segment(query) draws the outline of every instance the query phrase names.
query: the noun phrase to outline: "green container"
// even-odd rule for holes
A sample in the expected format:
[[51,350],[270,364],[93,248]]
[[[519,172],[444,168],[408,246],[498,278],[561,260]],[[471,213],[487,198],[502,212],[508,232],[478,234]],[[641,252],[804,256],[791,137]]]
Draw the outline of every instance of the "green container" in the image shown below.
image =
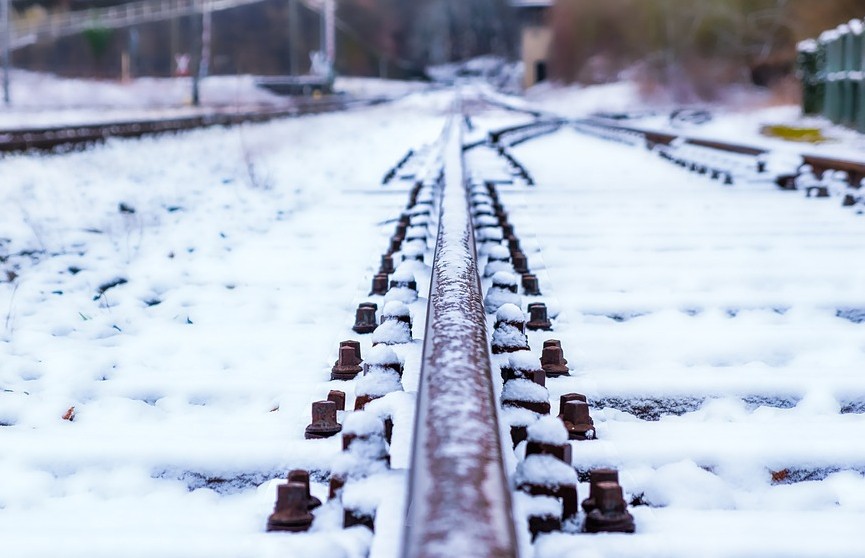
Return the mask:
[[838,63],[837,50],[837,41],[833,38],[823,42],[825,54],[824,75],[823,74],[824,88],[823,115],[828,119],[835,122],[838,114],[838,107],[839,93],[837,85],[830,77],[836,71],[836,67]]

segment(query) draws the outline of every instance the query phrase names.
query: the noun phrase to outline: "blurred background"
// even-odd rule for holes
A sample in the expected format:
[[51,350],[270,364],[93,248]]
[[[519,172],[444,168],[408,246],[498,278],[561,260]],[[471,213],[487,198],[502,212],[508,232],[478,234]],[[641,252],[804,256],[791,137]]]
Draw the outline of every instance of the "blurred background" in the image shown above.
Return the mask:
[[520,89],[545,81],[592,84],[628,79],[636,83],[644,96],[662,95],[680,102],[714,99],[727,85],[768,88],[783,101],[795,102],[800,90],[795,80],[796,43],[865,13],[865,0],[257,0],[2,0],[9,8],[9,62],[14,69],[108,80],[186,75],[300,75],[312,72],[311,52],[327,53],[327,11],[331,8],[334,28],[331,49],[333,71],[342,75],[412,79],[447,78],[430,67],[462,62],[455,74],[492,74],[503,88]]

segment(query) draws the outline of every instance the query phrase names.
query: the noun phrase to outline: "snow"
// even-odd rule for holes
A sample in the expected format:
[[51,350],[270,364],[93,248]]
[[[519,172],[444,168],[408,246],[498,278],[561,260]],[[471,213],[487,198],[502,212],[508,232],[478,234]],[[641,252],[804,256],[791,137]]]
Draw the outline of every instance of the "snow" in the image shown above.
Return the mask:
[[542,416],[539,420],[529,427],[527,431],[528,440],[557,445],[567,444],[568,434],[561,420],[556,417],[548,416]]
[[[384,306],[381,313],[383,320],[389,320],[399,318],[408,318],[410,315],[410,311],[408,307],[405,303],[398,301],[389,301]],[[414,275],[412,273],[410,276],[413,281]]]
[[377,345],[370,348],[367,353],[365,361],[367,365],[384,366],[384,365],[401,363],[399,357],[392,348],[386,345]]
[[550,496],[532,496],[523,492],[517,492],[514,497],[515,501],[515,507],[522,512],[523,516],[530,517],[561,517],[562,513],[562,504],[558,499]]
[[[0,490],[0,534],[4,556],[42,556],[59,553],[72,557],[172,555],[181,547],[185,556],[367,555],[373,540],[365,529],[341,531],[341,519],[302,535],[263,532],[275,500],[275,480],[294,467],[313,471],[312,492],[325,497],[324,479],[340,458],[340,438],[303,441],[312,401],[323,399],[330,388],[353,390],[351,384],[328,382],[340,339],[358,338],[350,331],[357,303],[368,300],[369,283],[393,226],[377,224],[400,215],[408,194],[404,188],[382,191],[380,177],[412,145],[421,145],[437,137],[443,121],[432,96],[384,107],[140,140],[112,140],[100,147],[61,156],[10,156],[2,159],[4,218],[0,226],[3,271],[15,271],[17,279],[0,284],[4,312],[0,404],[3,486]],[[407,447],[412,423],[411,406],[395,400],[395,439]],[[407,382],[416,382],[419,346],[405,349]],[[402,483],[374,481],[401,506]],[[364,155],[346,166],[345,152],[357,152],[357,137],[364,137]],[[99,294],[99,286],[116,278],[128,280]],[[362,350],[369,359],[371,336],[361,336]],[[377,556],[395,556],[394,542]],[[73,422],[60,418],[75,407]],[[402,467],[407,467],[406,450],[400,452]],[[121,202],[136,212],[119,212]]]
[[502,401],[513,401],[537,403],[542,402],[548,402],[550,398],[550,394],[546,388],[526,379],[515,379],[505,383],[502,392]]
[[497,322],[522,323],[525,321],[525,316],[521,309],[517,305],[508,303],[499,307],[495,315]]
[[[430,145],[438,137],[451,92],[415,94],[391,106],[170,137],[118,140],[85,152],[43,157],[3,158],[5,219],[0,224],[0,269],[18,276],[0,284],[0,298],[7,315],[0,345],[0,440],[5,450],[0,466],[0,538],[4,556],[145,556],[182,554],[192,556],[397,556],[405,509],[405,490],[421,342],[370,346],[380,338],[411,340],[411,329],[393,319],[360,341],[368,365],[402,359],[407,369],[401,386],[396,375],[377,368],[351,382],[328,382],[340,339],[357,338],[350,330],[357,303],[369,300],[369,284],[412,184],[380,185],[381,175],[412,146]],[[541,284],[574,376],[547,379],[547,390],[526,380],[508,381],[501,396],[542,402],[574,391],[588,395],[599,440],[574,443],[574,465],[581,474],[596,466],[617,467],[627,499],[638,497],[650,505],[631,507],[639,531],[634,535],[544,534],[528,549],[536,556],[645,556],[746,555],[859,556],[865,500],[865,417],[865,347],[862,343],[863,267],[858,262],[865,222],[833,200],[814,200],[749,178],[729,188],[670,166],[644,150],[593,139],[566,129],[513,149],[535,178],[538,186],[500,185],[499,194]],[[330,473],[351,472],[343,502],[377,514],[375,538],[364,528],[342,529],[342,512],[334,501],[317,510],[313,530],[303,534],[264,533],[278,484],[292,467],[310,469],[313,494],[326,500],[325,480]],[[391,470],[380,459],[382,445],[367,455],[341,452],[340,438],[303,441],[310,405],[335,387],[351,394],[386,393],[363,413],[340,413],[346,432],[369,415],[394,419]],[[764,118],[797,120],[795,106],[720,115],[698,133],[749,137]],[[554,419],[512,406],[499,410],[503,425],[526,425],[535,439],[562,440]],[[607,94],[609,107],[628,106],[630,88],[617,84],[574,93],[569,111],[587,113]],[[59,104],[50,111],[34,97],[32,107],[1,114],[7,123],[65,118],[73,113]],[[519,474],[551,479],[566,469],[530,455]],[[426,299],[390,307],[414,318],[415,338],[424,335]],[[468,176],[486,176],[491,150],[470,151]],[[520,369],[537,369],[537,355],[525,350],[498,359]],[[424,294],[430,282],[422,262],[404,262]],[[559,503],[515,494],[517,509],[542,509]],[[414,208],[412,224],[434,225],[429,208]],[[820,149],[854,153],[859,137]],[[569,97],[537,90],[530,93],[565,107]],[[450,276],[464,272],[464,261],[446,253]],[[459,458],[474,441],[457,440],[447,449]],[[491,125],[514,118],[493,113],[475,120]],[[530,344],[538,348],[550,334],[529,331]],[[504,247],[488,241],[478,252],[490,255]],[[509,471],[517,479],[516,455],[508,455]],[[345,163],[363,137],[363,154]],[[139,109],[119,102],[124,116]],[[61,418],[74,406],[74,421]]]
[[509,366],[515,370],[526,371],[536,370],[540,368],[539,360],[537,356],[527,351],[521,351],[509,355]]
[[[572,467],[553,456],[544,454],[527,456],[517,467],[514,481],[516,485],[532,484],[549,487],[577,484],[577,473]],[[530,430],[534,427],[530,426]]]
[[384,436],[384,426],[380,418],[372,413],[364,411],[354,411],[347,414],[343,424],[342,434],[353,434],[358,436],[367,437],[375,435],[380,436]]
[[524,350],[528,350],[527,338],[525,334],[516,326],[502,322],[493,332],[491,342],[494,349],[499,348],[499,349]]
[[395,372],[389,369],[383,369],[381,370],[371,370],[356,381],[355,391],[357,395],[368,395],[374,397],[381,397],[392,392],[403,390],[399,375]]
[[[860,325],[845,318],[847,309],[865,307],[860,287],[865,269],[850,262],[865,231],[863,218],[828,200],[805,199],[802,192],[780,192],[769,181],[747,180],[730,188],[671,166],[646,151],[565,131],[515,147],[514,154],[536,178],[535,190],[500,187],[500,197],[545,290],[544,302],[560,310],[555,330],[570,361],[577,364],[570,377],[547,379],[551,400],[571,391],[588,395],[599,439],[575,444],[574,465],[580,472],[601,466],[618,468],[627,499],[638,494],[652,505],[632,507],[639,533],[627,536],[543,535],[534,544],[535,556],[561,556],[577,546],[597,556],[782,555],[857,555],[865,466],[865,455],[854,441],[865,435],[862,408],[850,403],[865,398],[865,385],[859,372],[865,364]],[[640,404],[660,408],[660,415],[648,421],[636,417]],[[529,332],[530,344],[541,345],[540,332]],[[842,484],[850,496],[843,505],[837,491]],[[676,407],[690,399],[694,406]]]

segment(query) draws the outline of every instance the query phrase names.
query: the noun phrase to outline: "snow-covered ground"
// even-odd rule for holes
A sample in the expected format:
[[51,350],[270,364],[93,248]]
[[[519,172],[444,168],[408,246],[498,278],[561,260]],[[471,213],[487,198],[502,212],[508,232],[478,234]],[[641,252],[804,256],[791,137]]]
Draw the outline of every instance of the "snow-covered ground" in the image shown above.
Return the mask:
[[[187,77],[171,78],[138,78],[125,82],[62,78],[49,74],[12,70],[10,81],[11,106],[0,105],[0,130],[20,128],[139,119],[158,119],[206,112],[232,110],[249,110],[259,107],[283,107],[292,105],[291,99],[273,94],[255,86],[255,76],[213,76],[203,79],[200,84],[200,107],[192,107],[192,79]],[[336,92],[360,96],[398,96],[428,88],[428,84],[367,78],[340,77],[335,81]]]
[[[514,104],[536,108],[571,118],[582,118],[596,112],[629,113],[636,117],[622,122],[625,125],[683,135],[689,137],[727,141],[791,153],[808,153],[857,161],[865,161],[865,136],[842,126],[838,126],[821,117],[802,117],[800,106],[772,103],[764,90],[740,91],[724,101],[699,107],[712,113],[712,119],[705,124],[683,126],[669,119],[671,111],[681,107],[671,102],[643,99],[635,83],[624,81],[615,83],[585,87],[542,84],[535,86],[526,93],[525,99],[517,100]],[[812,144],[791,142],[761,134],[761,128],[767,125],[778,125],[819,128],[829,140],[820,144]]]
[[[860,556],[863,540],[860,526],[865,516],[865,450],[857,441],[865,438],[865,346],[862,327],[864,265],[857,264],[865,220],[828,200],[806,199],[802,192],[780,192],[769,182],[743,183],[729,187],[678,169],[643,150],[583,136],[567,129],[512,149],[534,176],[538,187],[503,190],[503,201],[541,282],[542,298],[558,315],[553,334],[529,333],[530,345],[538,352],[544,338],[561,338],[572,376],[547,380],[555,414],[560,394],[576,391],[590,396],[599,440],[574,443],[574,464],[580,471],[599,466],[619,467],[624,490],[651,505],[633,507],[637,535],[543,535],[535,544],[535,556],[560,556],[577,551],[586,556]],[[645,407],[661,409],[659,421],[637,418]],[[580,484],[581,498],[587,495],[588,485]]]
[[[263,533],[264,522],[273,508],[276,479],[295,466],[326,474],[340,448],[339,437],[316,442],[302,440],[312,403],[345,383],[328,381],[339,340],[356,337],[350,330],[358,301],[365,300],[375,268],[406,197],[405,187],[381,188],[381,176],[411,146],[420,147],[438,137],[450,94],[420,95],[386,107],[168,137],[114,141],[82,153],[42,157],[12,156],[2,160],[6,217],[0,226],[5,283],[0,283],[4,322],[0,352],[0,440],[4,481],[0,487],[0,552],[5,556],[155,556],[361,555],[371,542],[363,529],[296,536]],[[395,424],[395,436],[405,436],[412,426],[410,417]],[[318,528],[332,531],[342,520],[332,515]],[[407,443],[393,461],[406,467]],[[321,497],[327,486],[318,483],[312,490]],[[100,291],[119,278],[127,282]],[[74,421],[62,419],[73,407]]]
[[[0,343],[0,554],[7,556],[349,556],[395,557],[399,534],[425,300],[412,302],[414,343],[396,349],[406,361],[405,394],[395,394],[393,470],[366,488],[380,504],[375,537],[361,527],[341,531],[339,510],[326,506],[309,534],[264,533],[279,478],[293,467],[314,471],[313,494],[325,499],[326,478],[340,450],[340,439],[303,440],[311,404],[332,389],[344,389],[353,408],[353,384],[328,380],[340,340],[358,337],[349,329],[406,200],[409,180],[380,185],[382,175],[411,148],[420,149],[440,136],[453,92],[417,93],[387,106],[166,137],[111,141],[85,152],[46,157],[10,156],[0,160],[6,216],[0,229],[0,308],[6,309]],[[643,150],[589,138],[568,128],[512,149],[533,175],[538,186],[501,186],[502,197],[553,315],[555,332],[528,334],[535,354],[549,336],[561,339],[572,376],[547,380],[555,414],[559,395],[576,390],[589,396],[600,440],[574,443],[574,464],[580,471],[599,465],[619,467],[625,492],[650,505],[635,506],[636,535],[541,535],[527,555],[545,556],[861,556],[865,510],[865,397],[861,247],[865,220],[832,200],[804,199],[802,192],[779,192],[769,182],[739,182],[731,188],[676,168]],[[621,86],[569,98],[574,114],[629,106],[630,95]],[[482,138],[487,130],[526,121],[525,114],[472,111],[470,139]],[[80,113],[84,88],[53,108],[33,103],[47,123]],[[405,92],[416,86],[356,81],[352,88]],[[145,106],[119,103],[123,115],[160,106],[155,100]],[[25,107],[2,113],[10,123],[30,110]],[[501,159],[469,162],[501,169]],[[427,284],[417,272],[421,297]]]

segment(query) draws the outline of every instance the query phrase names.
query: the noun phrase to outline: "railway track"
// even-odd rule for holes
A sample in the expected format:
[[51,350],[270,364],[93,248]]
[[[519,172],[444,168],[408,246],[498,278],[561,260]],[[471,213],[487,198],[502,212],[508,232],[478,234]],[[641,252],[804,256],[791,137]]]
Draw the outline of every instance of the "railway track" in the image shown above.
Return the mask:
[[[738,491],[723,452],[733,446],[728,433],[711,424],[725,450],[687,449],[700,435],[699,423],[733,411],[737,421],[755,428],[752,418],[761,413],[778,417],[770,428],[755,427],[757,445],[740,454],[756,472],[753,478],[768,495],[774,488],[865,473],[865,456],[854,450],[838,460],[790,457],[790,450],[761,451],[758,445],[776,435],[789,444],[788,413],[812,406],[814,382],[803,385],[798,377],[754,382],[745,371],[725,380],[715,373],[689,379],[677,372],[672,383],[651,370],[641,380],[630,373],[605,379],[590,370],[601,364],[561,316],[563,310],[550,275],[555,268],[538,249],[536,220],[563,196],[578,194],[572,187],[540,197],[541,208],[532,203],[538,178],[513,150],[523,145],[539,160],[532,141],[571,127],[563,120],[539,118],[528,123],[491,131],[487,140],[463,145],[458,128],[463,119],[455,116],[434,148],[426,152],[411,150],[385,175],[385,187],[409,181],[409,200],[372,284],[371,299],[358,307],[355,329],[372,333],[369,350],[379,359],[382,343],[393,348],[400,363],[400,381],[377,393],[357,392],[355,409],[376,417],[366,434],[357,432],[354,418],[342,444],[348,454],[385,456],[390,449],[410,443],[412,450],[405,514],[387,515],[399,525],[384,524],[368,501],[364,507],[350,489],[384,473],[365,464],[360,475],[342,470],[335,485],[332,476],[330,497],[344,507],[346,528],[359,523],[376,529],[376,539],[390,539],[381,555],[394,555],[394,536],[401,540],[400,556],[476,556],[559,555],[579,548],[605,555],[637,555],[647,545],[664,555],[692,554],[702,548],[698,540],[669,543],[681,495],[657,486],[680,474],[687,491],[725,485],[730,492]],[[721,179],[727,184],[764,181],[763,150],[719,142],[650,137],[637,131],[578,123],[574,129],[633,145],[651,144],[661,156],[704,176],[695,180]],[[655,308],[586,301],[571,313],[584,316],[583,333],[600,319],[621,328],[669,311],[700,324],[707,303],[697,295]],[[865,383],[845,381],[843,372],[820,389],[832,390],[837,418],[849,413],[854,422],[829,421],[849,435],[861,429],[865,400]],[[414,430],[408,439],[385,401],[401,391],[416,391]],[[729,321],[756,312],[784,316],[792,307],[743,308],[740,303],[720,307]],[[727,495],[715,503],[709,495],[697,505],[697,510],[731,509]],[[827,318],[858,322],[856,309],[830,308]],[[404,333],[424,319],[422,350]],[[375,451],[355,449],[357,437],[374,441]],[[656,443],[654,451],[635,441],[644,436]],[[413,220],[420,215],[425,231],[421,234]],[[423,298],[429,285],[428,307],[416,305]],[[583,208],[576,215],[595,225]],[[396,309],[392,301],[401,299],[410,305]],[[346,360],[360,374],[362,362]],[[807,514],[791,514],[799,525]],[[425,172],[415,172],[418,156]],[[598,532],[620,533],[596,539]],[[369,383],[368,371],[358,382]]]
[[[287,387],[292,396],[254,416],[266,430],[250,435],[231,406],[212,411],[201,387],[194,391],[195,420],[177,438],[185,440],[203,418],[221,425],[218,459],[235,465],[229,474],[212,474],[206,457],[187,458],[179,447],[161,460],[200,463],[200,470],[161,470],[160,479],[180,479],[192,493],[205,489],[241,502],[261,553],[301,554],[315,547],[355,556],[546,556],[851,555],[865,499],[865,452],[851,441],[865,435],[865,382],[860,377],[863,272],[848,262],[861,243],[861,219],[838,219],[839,208],[776,193],[756,154],[716,144],[655,143],[655,150],[634,149],[650,142],[639,132],[533,115],[523,124],[492,128],[484,141],[464,143],[462,124],[472,116],[456,108],[436,140],[405,147],[376,187],[358,193],[394,207],[378,224],[381,253],[351,254],[352,263],[365,258],[372,270],[355,302],[319,316],[305,316],[293,334],[304,338],[316,323],[344,321],[326,367],[284,359],[316,382]],[[373,217],[344,213],[339,227],[320,226],[338,217],[316,215],[315,236],[301,226],[282,237],[282,247],[307,242],[339,245],[338,258],[353,250],[350,227]],[[146,281],[103,282],[97,291],[109,310],[132,289],[158,311],[171,303],[170,291],[157,300]],[[82,429],[99,439],[99,406],[86,400],[63,417],[63,439]],[[241,380],[208,375],[206,389],[229,385],[224,398],[246,407],[246,369]],[[308,423],[297,433],[284,423],[298,400],[309,406]],[[112,463],[141,452],[137,441],[114,440]],[[147,392],[142,407],[183,408],[176,396],[165,402]],[[192,246],[158,260],[167,267],[200,251]],[[335,204],[355,209],[361,198],[339,189]],[[321,277],[328,289],[344,294],[345,277]],[[217,285],[220,294],[249,287],[228,277]],[[8,419],[10,448],[26,436]],[[101,447],[67,464],[100,460]],[[25,457],[45,461],[42,451],[26,446]],[[286,382],[282,368],[266,381]],[[295,270],[285,269],[277,282],[283,285]],[[273,346],[285,335],[281,330],[268,339]],[[320,269],[344,269],[343,260]],[[242,268],[253,257],[230,261]],[[199,319],[184,315],[182,328]],[[214,553],[241,553],[239,546]],[[263,453],[262,443],[281,448]]]
[[0,130],[0,153],[18,153],[30,151],[66,151],[91,145],[113,138],[135,138],[149,135],[179,132],[215,126],[232,126],[244,123],[264,122],[275,119],[337,111],[355,107],[376,105],[389,100],[383,97],[363,99],[325,97],[320,99],[299,99],[286,108],[231,112],[217,112],[166,119],[152,119],[108,122],[95,124],[81,124],[36,128],[27,128]]

